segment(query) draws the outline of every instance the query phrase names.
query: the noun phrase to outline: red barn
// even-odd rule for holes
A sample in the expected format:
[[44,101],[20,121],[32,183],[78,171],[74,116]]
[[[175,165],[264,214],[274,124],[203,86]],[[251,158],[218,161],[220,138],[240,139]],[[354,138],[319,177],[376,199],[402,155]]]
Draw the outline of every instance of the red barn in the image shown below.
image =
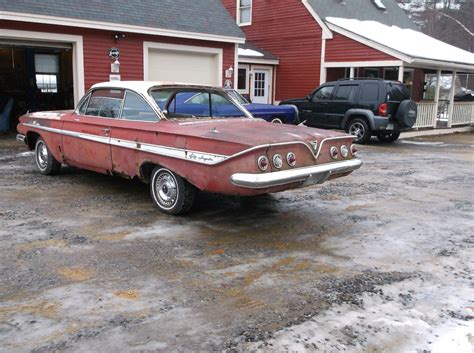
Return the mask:
[[14,111],[12,115],[17,116],[26,111],[71,108],[91,85],[98,82],[112,80],[168,80],[208,84],[222,86],[226,80],[234,81],[233,72],[236,62],[236,46],[245,41],[245,36],[219,0],[127,1],[22,0],[22,1],[0,1],[0,92],[14,98]]
[[[434,39],[421,33],[418,28],[407,16],[394,0],[292,0],[280,1],[258,0],[222,0],[224,4],[246,35],[247,42],[239,47],[238,89],[255,101],[273,103],[289,98],[304,97],[321,83],[347,77],[377,77],[402,81],[408,86],[415,100],[425,99],[425,82],[429,75],[434,76],[448,70],[450,75],[454,72],[474,72],[474,55],[465,51]],[[433,125],[431,119],[427,124]]]

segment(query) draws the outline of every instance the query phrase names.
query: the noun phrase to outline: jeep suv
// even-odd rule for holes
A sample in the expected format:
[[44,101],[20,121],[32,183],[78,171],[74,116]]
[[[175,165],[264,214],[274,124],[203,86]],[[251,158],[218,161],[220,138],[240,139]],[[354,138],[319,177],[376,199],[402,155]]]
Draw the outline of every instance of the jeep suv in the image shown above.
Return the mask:
[[307,126],[322,128],[344,130],[356,137],[355,142],[360,143],[366,143],[373,135],[383,142],[392,142],[398,139],[401,131],[411,128],[415,123],[417,115],[417,107],[415,102],[411,100],[409,91],[402,83],[380,79],[373,79],[364,78],[360,79],[344,79],[326,83],[317,88],[304,99],[295,99],[283,101],[279,104],[291,104],[296,105],[299,111],[300,120]]

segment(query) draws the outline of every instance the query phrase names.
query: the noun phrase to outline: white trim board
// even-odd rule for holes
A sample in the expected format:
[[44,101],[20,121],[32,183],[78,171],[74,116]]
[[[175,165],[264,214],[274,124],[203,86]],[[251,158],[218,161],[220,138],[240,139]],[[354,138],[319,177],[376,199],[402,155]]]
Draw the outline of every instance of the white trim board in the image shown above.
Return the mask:
[[16,12],[0,11],[0,19],[6,20],[57,25],[70,27],[89,28],[111,31],[115,31],[153,35],[201,40],[234,43],[245,43],[245,38],[234,37],[192,32],[165,29],[140,26],[88,20],[73,18],[51,16],[35,14],[20,13]]
[[77,35],[73,35],[53,33],[44,32],[28,31],[2,29],[0,32],[0,38],[27,40],[40,42],[43,41],[49,42],[68,43],[72,44],[73,53],[72,57],[73,61],[74,100],[76,106],[84,94],[85,89],[84,74],[83,36]]
[[261,59],[256,59],[244,57],[239,57],[239,61],[240,63],[244,63],[270,65],[279,65],[279,60]]
[[390,66],[398,67],[402,65],[403,65],[403,61],[399,60],[389,60],[387,61],[357,61],[349,62],[351,61],[343,62],[324,62],[323,66],[327,68],[331,68],[352,67],[392,67]]
[[223,48],[217,48],[194,46],[171,44],[155,42],[143,41],[143,61],[144,79],[145,81],[149,80],[149,64],[148,55],[150,49],[161,49],[166,50],[187,52],[196,53],[204,53],[213,54],[217,55],[218,68],[217,79],[218,86],[221,87],[223,83]]
[[[322,38],[325,39],[332,39],[333,35],[330,29],[327,25],[321,18],[314,10],[310,4],[309,5],[308,0],[301,0],[303,4],[321,28],[322,30]],[[330,6],[332,5],[327,5]]]

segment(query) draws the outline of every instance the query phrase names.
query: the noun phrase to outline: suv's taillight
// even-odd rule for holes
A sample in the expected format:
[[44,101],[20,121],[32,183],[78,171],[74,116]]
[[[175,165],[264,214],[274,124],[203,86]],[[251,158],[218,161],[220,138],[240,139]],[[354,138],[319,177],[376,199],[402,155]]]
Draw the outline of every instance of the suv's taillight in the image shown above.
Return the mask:
[[378,108],[378,115],[384,117],[386,117],[388,113],[388,107],[387,103],[381,103]]

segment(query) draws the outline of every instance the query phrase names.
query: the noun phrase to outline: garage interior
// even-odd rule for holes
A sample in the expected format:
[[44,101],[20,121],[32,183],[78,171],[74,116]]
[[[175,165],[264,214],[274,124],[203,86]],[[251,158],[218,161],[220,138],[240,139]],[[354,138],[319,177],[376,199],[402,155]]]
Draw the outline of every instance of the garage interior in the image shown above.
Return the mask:
[[3,121],[3,126],[10,130],[14,129],[18,121],[18,117],[28,111],[32,112],[36,111],[70,109],[74,107],[74,89],[72,55],[72,46],[67,44],[32,43],[20,41],[0,40],[0,111]]

